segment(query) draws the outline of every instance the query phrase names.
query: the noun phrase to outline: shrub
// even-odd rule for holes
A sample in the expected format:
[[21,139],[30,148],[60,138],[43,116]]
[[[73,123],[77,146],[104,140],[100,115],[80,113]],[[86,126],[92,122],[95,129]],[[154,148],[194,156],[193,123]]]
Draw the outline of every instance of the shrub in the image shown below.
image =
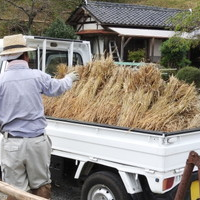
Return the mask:
[[143,49],[139,49],[135,51],[128,51],[128,60],[132,62],[132,61],[137,62],[142,62],[140,61],[144,60],[145,56],[145,50]]
[[165,67],[171,68],[175,68],[179,69],[186,66],[190,64],[192,62],[188,59],[187,58],[187,54],[190,49],[190,41],[179,37],[171,37],[171,38],[167,40],[164,42],[163,43],[161,47],[161,59],[160,64],[164,66]]
[[198,68],[190,66],[185,66],[187,67],[184,67],[177,72],[176,77],[180,80],[184,80],[185,82],[190,84],[194,82],[195,85],[197,85],[195,86],[199,88],[200,86],[200,70]]
[[73,27],[69,26],[71,25],[66,25],[64,21],[61,19],[56,19],[58,20],[54,21],[46,31],[45,34],[45,36],[58,38],[62,38],[75,39],[76,35],[75,37],[75,32],[73,28]]

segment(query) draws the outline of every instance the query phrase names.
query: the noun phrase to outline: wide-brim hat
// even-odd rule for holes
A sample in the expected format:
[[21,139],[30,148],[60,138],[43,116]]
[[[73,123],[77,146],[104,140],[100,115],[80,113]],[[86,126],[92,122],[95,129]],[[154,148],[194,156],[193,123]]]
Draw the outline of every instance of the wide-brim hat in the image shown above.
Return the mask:
[[2,56],[12,54],[21,53],[31,51],[37,50],[36,49],[28,47],[26,44],[26,41],[22,34],[17,34],[15,35],[5,36],[3,39],[3,50],[0,54],[0,56]]

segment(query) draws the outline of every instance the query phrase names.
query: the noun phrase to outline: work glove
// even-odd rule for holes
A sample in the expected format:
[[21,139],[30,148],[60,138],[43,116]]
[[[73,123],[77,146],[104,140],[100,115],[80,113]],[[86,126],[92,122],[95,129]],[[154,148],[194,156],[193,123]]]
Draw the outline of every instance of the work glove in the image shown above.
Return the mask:
[[78,72],[74,71],[70,73],[66,75],[66,76],[71,78],[73,82],[76,81],[80,80],[80,78]]

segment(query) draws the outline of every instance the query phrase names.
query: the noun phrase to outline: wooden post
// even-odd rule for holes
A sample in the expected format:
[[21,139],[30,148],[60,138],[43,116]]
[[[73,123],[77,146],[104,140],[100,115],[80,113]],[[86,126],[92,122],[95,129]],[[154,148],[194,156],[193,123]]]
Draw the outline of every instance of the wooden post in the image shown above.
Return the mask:
[[122,63],[124,59],[124,39],[125,39],[123,35],[121,38],[121,49],[120,56]]
[[189,185],[190,177],[191,177],[194,166],[197,166],[198,168],[198,177],[200,182],[200,158],[198,154],[194,151],[191,151],[186,162],[186,164],[181,181],[178,187],[178,189],[174,200],[183,200],[184,198]]
[[151,62],[153,62],[154,56],[154,50],[155,42],[155,38],[152,38],[151,45]]
[[29,193],[14,187],[4,182],[0,181],[0,192],[1,192],[5,194],[13,197],[17,199],[18,200],[47,200],[46,198],[40,197]]

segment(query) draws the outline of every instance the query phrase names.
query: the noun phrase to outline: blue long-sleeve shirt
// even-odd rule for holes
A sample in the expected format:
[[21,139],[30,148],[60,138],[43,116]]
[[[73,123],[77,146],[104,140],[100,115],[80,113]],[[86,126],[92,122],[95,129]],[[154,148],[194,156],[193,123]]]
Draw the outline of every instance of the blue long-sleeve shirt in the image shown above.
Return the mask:
[[9,65],[7,69],[4,73],[0,75],[0,124],[2,128],[2,131],[8,132],[15,136],[30,137],[34,137],[44,133],[46,125],[47,125],[45,117],[41,94],[49,96],[56,96],[60,95],[72,87],[72,79],[68,76],[62,79],[54,79],[49,75],[39,70],[30,69],[27,62],[23,60],[17,60],[9,63]]

